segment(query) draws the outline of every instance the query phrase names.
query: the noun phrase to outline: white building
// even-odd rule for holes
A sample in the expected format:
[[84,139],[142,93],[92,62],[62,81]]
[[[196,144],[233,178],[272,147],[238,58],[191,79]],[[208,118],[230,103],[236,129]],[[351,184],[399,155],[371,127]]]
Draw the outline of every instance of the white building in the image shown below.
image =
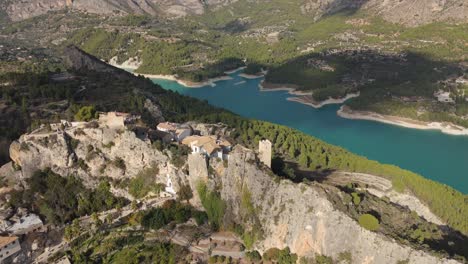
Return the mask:
[[186,138],[187,137],[192,135],[192,130],[189,126],[176,123],[166,122],[162,122],[164,123],[159,123],[157,126],[157,130],[169,133],[171,133],[173,137],[176,141],[180,142]]
[[226,159],[228,158],[228,154],[231,149],[231,143],[224,139],[217,139],[216,136],[190,136],[185,138],[181,143],[190,147],[193,153],[201,153],[211,158],[215,158]]
[[42,220],[36,215],[34,214],[28,214],[30,215],[22,216],[19,220],[19,221],[14,224],[7,229],[7,231],[15,235],[20,235],[27,234],[33,232],[42,232],[44,227]]
[[18,237],[0,237],[0,263],[4,263],[2,262],[7,258],[20,251],[21,249],[20,243],[18,239]]

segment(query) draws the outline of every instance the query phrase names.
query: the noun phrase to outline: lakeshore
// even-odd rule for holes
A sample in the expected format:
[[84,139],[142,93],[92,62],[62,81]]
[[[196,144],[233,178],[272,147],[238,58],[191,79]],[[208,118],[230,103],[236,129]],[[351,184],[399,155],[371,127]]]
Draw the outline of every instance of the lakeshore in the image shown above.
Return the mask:
[[336,104],[342,104],[348,100],[357,97],[361,94],[359,92],[347,94],[344,98],[329,98],[323,101],[316,101],[313,97],[313,92],[306,92],[297,90],[298,86],[297,85],[283,84],[276,84],[268,83],[263,80],[259,85],[259,89],[264,92],[275,91],[287,91],[291,95],[295,96],[285,98],[286,100],[294,102],[299,103],[316,108],[320,108],[327,105]]
[[351,119],[356,120],[366,120],[379,122],[388,124],[395,125],[407,128],[425,130],[438,130],[446,134],[459,136],[462,135],[468,135],[468,128],[466,128],[449,123],[433,122],[427,122],[401,117],[396,116],[384,115],[373,112],[352,110],[350,107],[342,105],[337,112],[337,115],[343,118]]
[[[468,128],[466,128],[449,123],[433,122],[427,122],[396,116],[384,115],[373,112],[353,110],[347,106],[343,105],[336,113],[339,117],[355,120],[365,120],[378,122],[407,128],[423,130],[438,130],[445,134],[457,136],[464,136],[468,135]],[[344,104],[347,100],[358,97],[361,93],[350,93],[342,98],[332,98],[322,101],[317,101],[313,99],[312,92],[299,91],[297,85],[289,84],[280,84],[268,83],[263,80],[258,84],[259,91],[264,92],[285,91],[294,96],[285,98],[289,101],[302,104],[318,109],[328,105]],[[134,75],[140,75],[152,79],[156,79],[173,81],[187,88],[201,88],[209,86],[214,87],[218,81],[226,81],[234,79],[230,75],[236,74],[243,79],[253,80],[263,78],[266,72],[263,72],[262,75],[250,75],[242,73],[238,73],[247,67],[240,67],[229,71],[225,71],[226,76],[211,78],[203,82],[192,82],[179,79],[174,75],[148,74],[141,74],[133,72],[139,66],[134,60],[130,62],[127,61],[122,64],[112,64],[113,66],[132,71]],[[237,86],[245,82],[238,82],[233,85]]]
[[338,117],[337,112],[341,106],[337,104],[332,104],[317,108],[287,100],[291,96],[289,92],[296,94],[299,91],[285,85],[275,85],[275,89],[265,89],[268,93],[261,90],[259,86],[262,79],[248,79],[241,76],[237,73],[229,75],[233,80],[218,82],[215,88],[208,86],[197,89],[188,88],[174,81],[159,79],[152,80],[168,90],[176,91],[181,94],[208,101],[212,105],[223,108],[248,118],[263,120],[297,129],[332,144],[340,146],[352,152],[383,163],[392,164],[418,173],[428,178],[447,184],[464,193],[468,193],[468,181],[463,177],[468,169],[468,136],[452,136],[436,130],[409,129],[399,125],[392,125],[381,122],[362,120],[355,120]]
[[326,105],[335,104],[342,104],[348,100],[352,98],[358,97],[361,94],[358,92],[356,93],[350,93],[345,96],[346,97],[336,99],[334,98],[330,98],[323,101],[316,101],[312,96],[312,94],[293,97],[288,97],[287,100],[290,101],[301,103],[315,108],[320,108]]
[[176,75],[164,74],[151,74],[137,73],[135,72],[141,64],[136,59],[132,58],[120,64],[116,63],[116,58],[112,58],[109,64],[115,67],[125,70],[129,71],[133,74],[137,76],[141,76],[152,79],[160,79],[165,80],[174,81],[188,88],[199,88],[209,86],[213,87],[216,86],[216,82],[221,81],[231,80],[230,74],[234,74],[246,68],[244,67],[240,67],[233,70],[223,72],[227,75],[211,78],[210,78],[205,81],[201,82],[196,82],[180,79]]

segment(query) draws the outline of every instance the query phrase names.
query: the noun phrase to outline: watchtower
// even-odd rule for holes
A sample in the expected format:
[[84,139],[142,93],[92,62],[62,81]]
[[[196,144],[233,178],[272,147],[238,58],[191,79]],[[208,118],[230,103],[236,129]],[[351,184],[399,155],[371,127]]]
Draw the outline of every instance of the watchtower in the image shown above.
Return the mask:
[[259,157],[260,161],[270,168],[271,168],[272,150],[272,143],[267,139],[261,139],[263,140],[259,141]]

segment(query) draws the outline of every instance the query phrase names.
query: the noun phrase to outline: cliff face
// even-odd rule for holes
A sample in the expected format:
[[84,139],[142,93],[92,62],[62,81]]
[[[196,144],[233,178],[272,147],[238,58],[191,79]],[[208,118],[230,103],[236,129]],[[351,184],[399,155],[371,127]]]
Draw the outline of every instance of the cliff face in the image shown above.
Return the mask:
[[229,166],[221,177],[222,184],[221,193],[222,197],[227,203],[229,216],[240,223],[245,205],[246,193],[250,193],[250,200],[253,205],[255,215],[263,230],[263,238],[256,243],[257,249],[264,250],[274,247],[281,248],[290,247],[291,251],[301,256],[313,256],[317,254],[323,254],[337,259],[340,253],[348,252],[352,254],[353,263],[395,263],[400,260],[409,260],[409,263],[458,263],[453,260],[442,260],[425,252],[401,245],[383,235],[363,229],[357,222],[342,212],[334,208],[333,204],[327,199],[326,190],[317,185],[294,184],[288,181],[274,181],[266,168],[260,169],[256,164],[255,154],[250,150],[240,147],[236,147],[229,157]]

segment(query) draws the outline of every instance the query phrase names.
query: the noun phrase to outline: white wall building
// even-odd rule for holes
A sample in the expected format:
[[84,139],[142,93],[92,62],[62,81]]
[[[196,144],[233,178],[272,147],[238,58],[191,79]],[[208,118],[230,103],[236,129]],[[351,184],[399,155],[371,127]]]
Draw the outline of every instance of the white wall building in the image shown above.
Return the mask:
[[166,122],[162,122],[164,123],[160,123],[156,126],[157,130],[169,133],[171,133],[173,137],[176,141],[180,142],[187,137],[192,135],[192,130],[189,126],[176,123]]
[[19,220],[19,221],[14,224],[7,229],[7,231],[15,235],[20,235],[27,234],[33,232],[42,232],[44,226],[42,221],[37,215],[33,214],[28,214],[30,215],[22,216]]
[[20,251],[21,249],[20,243],[18,239],[18,237],[0,237],[0,263],[4,263],[2,262],[7,258]]
[[200,153],[212,158],[228,159],[228,153],[231,149],[231,143],[224,139],[217,139],[216,136],[190,136],[185,138],[181,143],[190,147],[193,153]]

